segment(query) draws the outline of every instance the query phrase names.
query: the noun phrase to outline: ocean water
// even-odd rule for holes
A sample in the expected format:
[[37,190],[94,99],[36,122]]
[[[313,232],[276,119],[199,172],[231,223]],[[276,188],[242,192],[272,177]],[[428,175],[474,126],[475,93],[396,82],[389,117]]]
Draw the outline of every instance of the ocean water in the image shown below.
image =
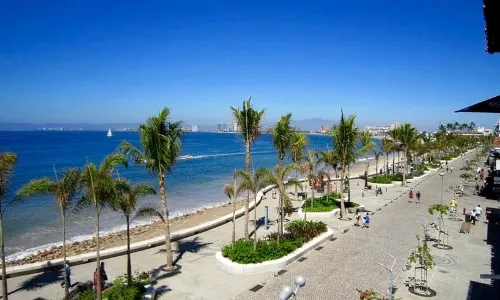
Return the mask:
[[[245,165],[244,144],[240,135],[231,133],[203,133],[186,133],[183,137],[183,155],[188,154],[193,157],[179,160],[174,167],[172,172],[166,176],[167,194],[171,216],[186,214],[202,208],[212,207],[228,200],[223,192],[224,184],[232,182],[231,175],[235,169],[244,169]],[[33,179],[44,177],[54,178],[53,165],[59,171],[73,167],[83,167],[87,159],[91,162],[98,163],[107,155],[115,150],[124,139],[139,147],[139,134],[132,132],[115,132],[112,137],[106,137],[106,132],[54,131],[28,131],[24,132],[0,132],[0,152],[9,151],[17,153],[18,161],[10,190],[11,197],[20,186]],[[60,213],[53,198],[48,196],[30,199],[7,209],[5,216],[5,235],[6,251],[10,259],[21,258],[35,251],[61,243]],[[95,225],[92,209],[76,215],[70,215],[67,227],[67,236],[70,241],[82,240],[92,237]],[[255,170],[261,167],[269,168],[275,166],[278,160],[269,135],[263,135],[252,146],[252,163]],[[132,164],[127,168],[119,168],[119,175],[133,182],[149,182],[157,186],[157,181],[154,175]],[[101,216],[101,229],[103,234],[124,229],[124,220],[120,214],[106,209]],[[329,136],[311,135],[309,149],[324,150],[334,147],[332,140]],[[151,196],[140,201],[138,205],[152,205],[160,208],[159,196]],[[149,222],[151,220],[141,220],[134,225]]]

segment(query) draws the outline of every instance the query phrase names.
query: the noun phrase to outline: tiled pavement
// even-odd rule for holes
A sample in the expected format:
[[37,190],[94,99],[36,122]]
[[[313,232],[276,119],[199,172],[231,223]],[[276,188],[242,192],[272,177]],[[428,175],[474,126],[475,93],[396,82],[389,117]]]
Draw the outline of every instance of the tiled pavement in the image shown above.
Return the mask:
[[[423,181],[409,186],[421,191],[423,196],[419,204],[407,202],[406,192],[408,188],[396,188],[384,198],[390,199],[391,195],[399,193],[403,196],[374,214],[370,229],[352,227],[347,234],[338,234],[336,240],[324,243],[322,250],[314,250],[304,256],[308,258],[301,262],[297,261],[286,267],[286,273],[277,277],[269,277],[262,288],[256,292],[246,290],[234,299],[276,299],[282,287],[286,285],[293,286],[295,277],[302,274],[307,280],[306,286],[300,290],[298,299],[360,299],[356,289],[374,289],[385,294],[388,286],[389,274],[379,263],[389,266],[392,262],[389,254],[397,258],[394,270],[395,280],[398,290],[395,296],[404,299],[418,299],[409,293],[404,285],[409,273],[403,269],[409,255],[416,247],[416,234],[423,235],[421,226],[418,222],[423,216],[433,223],[437,218],[428,214],[428,205],[440,202],[441,180],[437,173]],[[473,227],[470,235],[458,234],[461,222],[446,221],[445,226],[450,230],[450,244],[455,248],[451,250],[441,250],[432,248],[431,252],[436,257],[436,267],[429,275],[429,285],[438,292],[434,299],[468,299],[470,280],[479,281],[479,273],[490,273],[490,249],[483,241],[487,225],[480,223]],[[479,203],[485,204],[487,200],[474,196],[465,199],[459,198],[459,211],[465,206],[470,210]],[[459,171],[444,176],[443,189],[460,181]],[[448,203],[453,195],[445,191],[443,195],[443,202]],[[330,226],[344,227],[339,220],[329,220]],[[456,171],[463,163],[459,159],[454,163]],[[494,299],[492,298],[475,298],[479,299]]]

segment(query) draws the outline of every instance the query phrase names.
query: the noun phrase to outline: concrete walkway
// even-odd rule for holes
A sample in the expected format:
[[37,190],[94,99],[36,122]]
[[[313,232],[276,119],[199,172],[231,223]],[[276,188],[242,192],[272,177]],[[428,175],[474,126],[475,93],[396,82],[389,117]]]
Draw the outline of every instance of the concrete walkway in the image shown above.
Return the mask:
[[[305,260],[295,262],[286,267],[286,271],[277,277],[269,277],[256,292],[248,289],[233,299],[276,299],[282,287],[288,285],[293,287],[295,277],[302,274],[307,280],[306,286],[300,290],[298,299],[360,299],[356,289],[374,289],[385,294],[388,286],[389,274],[379,263],[390,266],[392,260],[388,254],[392,255],[397,259],[394,271],[397,288],[396,298],[409,299],[418,299],[407,292],[404,282],[410,274],[404,268],[409,255],[416,247],[416,233],[423,237],[422,226],[416,222],[423,217],[434,223],[437,218],[428,213],[429,205],[440,202],[441,180],[439,175],[435,174],[419,182],[410,184],[408,188],[395,187],[382,196],[388,201],[393,197],[394,202],[382,207],[372,218],[370,229],[353,227],[345,234],[338,234],[335,240],[329,241],[305,255]],[[490,247],[484,242],[486,225],[482,223],[473,226],[471,235],[458,234],[461,222],[445,220],[450,233],[450,240],[453,250],[440,250],[432,247],[431,252],[436,261],[436,267],[429,275],[429,285],[438,292],[434,299],[493,299],[491,294],[486,295],[491,289],[489,282],[479,279],[479,273],[490,273]],[[486,200],[474,196],[466,199],[458,198],[460,211],[465,206],[469,210],[475,207],[477,203],[482,203],[484,208]],[[421,204],[409,203],[406,194],[409,187],[422,192]],[[445,176],[443,182],[444,189],[460,182],[459,171]],[[477,289],[477,285],[482,285],[483,297],[468,298],[471,289]],[[346,227],[341,220],[333,219],[328,221],[330,226]],[[443,195],[443,203],[448,204],[453,195],[445,191]],[[453,168],[458,171],[463,160],[456,160]],[[369,199],[365,197],[355,201],[370,200],[379,201],[382,199]],[[396,195],[402,196],[394,201]],[[492,204],[498,207],[497,203]]]

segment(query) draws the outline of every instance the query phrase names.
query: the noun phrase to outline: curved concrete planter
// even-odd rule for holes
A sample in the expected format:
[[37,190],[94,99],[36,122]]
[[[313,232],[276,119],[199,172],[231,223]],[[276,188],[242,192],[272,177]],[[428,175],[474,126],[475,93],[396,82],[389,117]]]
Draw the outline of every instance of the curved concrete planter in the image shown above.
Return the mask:
[[401,186],[402,185],[402,181],[393,181],[393,185],[397,186]]
[[281,269],[307,252],[311,250],[320,244],[329,239],[333,236],[333,232],[329,227],[327,231],[319,236],[318,236],[286,256],[276,260],[267,261],[255,264],[242,264],[236,263],[222,256],[222,251],[218,251],[215,255],[216,262],[219,267],[227,273],[239,275],[258,274],[270,272],[274,272]]
[[300,207],[297,213],[297,215],[300,217],[304,217],[304,215],[307,215],[307,217],[315,218],[317,217],[321,218],[322,217],[332,217],[337,215],[338,213],[339,215],[340,209],[338,208],[334,209],[330,212],[310,212],[304,213]]
[[[63,258],[11,267],[7,267],[7,277],[14,277],[41,272],[60,269],[63,265]],[[203,223],[193,227],[177,231],[171,234],[171,240],[175,241],[201,233],[232,221],[232,213],[231,213],[214,220]],[[160,236],[152,239],[130,244],[130,251],[135,252],[158,246],[164,244],[164,236]],[[83,254],[67,257],[73,266],[94,261],[96,260],[96,252],[89,252]],[[105,259],[126,254],[126,245],[100,250],[100,258]],[[261,203],[264,194],[272,190],[275,186],[269,185],[258,192],[253,202],[248,205],[250,210]],[[244,207],[236,211],[236,219],[244,215]]]

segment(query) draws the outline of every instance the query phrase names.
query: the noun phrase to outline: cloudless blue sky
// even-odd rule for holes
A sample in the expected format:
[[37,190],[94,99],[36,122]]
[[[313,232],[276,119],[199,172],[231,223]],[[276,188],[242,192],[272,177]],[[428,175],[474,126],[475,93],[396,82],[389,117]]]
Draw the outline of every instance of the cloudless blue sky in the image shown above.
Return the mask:
[[485,52],[484,22],[481,1],[464,0],[376,1],[101,1],[17,1],[4,1],[0,14],[0,100],[1,108],[0,121],[15,122],[140,122],[165,106],[170,107],[174,119],[189,123],[208,124],[224,122],[230,118],[229,105],[238,106],[251,93],[255,107],[267,109],[266,121],[276,121],[282,113],[292,112],[295,119],[319,118],[338,120],[341,107],[348,113],[357,113],[359,125],[409,121],[422,128],[434,129],[442,121],[471,122],[492,127],[498,116],[491,114],[456,114],[452,111],[500,94],[500,54],[490,55]]

